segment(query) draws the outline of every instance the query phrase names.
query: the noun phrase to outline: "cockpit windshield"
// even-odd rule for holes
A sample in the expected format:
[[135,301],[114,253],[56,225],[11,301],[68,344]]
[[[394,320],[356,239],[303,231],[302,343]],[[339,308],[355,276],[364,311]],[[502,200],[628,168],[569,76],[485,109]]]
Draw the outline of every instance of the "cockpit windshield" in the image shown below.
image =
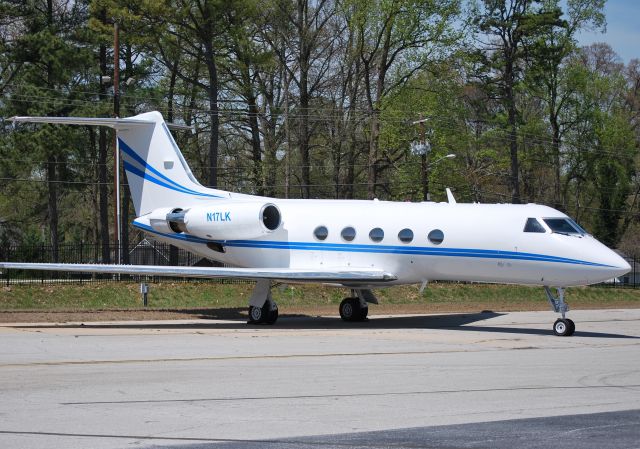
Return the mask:
[[568,218],[545,218],[544,221],[554,233],[566,234],[581,235],[587,234],[584,230],[572,220]]
[[571,218],[567,218],[568,221],[577,229],[583,234],[588,234],[582,227],[573,220]]

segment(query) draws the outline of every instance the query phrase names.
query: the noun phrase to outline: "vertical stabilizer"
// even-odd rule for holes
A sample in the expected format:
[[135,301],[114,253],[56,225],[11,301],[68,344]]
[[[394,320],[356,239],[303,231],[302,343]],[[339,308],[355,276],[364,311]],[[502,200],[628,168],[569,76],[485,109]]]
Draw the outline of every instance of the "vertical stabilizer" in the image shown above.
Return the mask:
[[150,112],[130,118],[145,122],[145,125],[117,128],[118,142],[136,213],[139,216],[161,207],[183,207],[193,205],[202,201],[229,198],[229,192],[203,187],[194,177],[176,144],[164,120],[159,112]]
[[[176,144],[161,114],[155,111],[126,118],[51,117],[12,117],[13,122],[21,122],[97,126],[107,126],[115,129],[136,213],[139,217],[158,208],[181,208],[193,206],[199,202],[230,198],[229,192],[204,187],[196,180]],[[234,198],[247,196],[234,194]]]

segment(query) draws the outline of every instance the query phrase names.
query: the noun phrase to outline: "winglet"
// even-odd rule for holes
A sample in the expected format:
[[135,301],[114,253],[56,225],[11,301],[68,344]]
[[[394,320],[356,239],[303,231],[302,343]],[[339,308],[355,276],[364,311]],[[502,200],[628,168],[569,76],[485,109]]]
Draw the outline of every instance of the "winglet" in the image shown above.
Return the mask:
[[448,201],[448,203],[452,204],[456,204],[457,202],[454,197],[450,189],[451,188],[446,188],[446,192]]

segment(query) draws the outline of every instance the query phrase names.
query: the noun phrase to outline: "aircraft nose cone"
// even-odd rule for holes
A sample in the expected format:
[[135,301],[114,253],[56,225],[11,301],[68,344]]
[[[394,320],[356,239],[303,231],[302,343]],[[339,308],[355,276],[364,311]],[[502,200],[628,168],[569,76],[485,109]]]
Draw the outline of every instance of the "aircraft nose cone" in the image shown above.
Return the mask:
[[610,271],[611,277],[618,277],[623,275],[629,272],[632,268],[628,262],[622,257],[615,252],[611,251],[611,261],[607,264],[611,266]]

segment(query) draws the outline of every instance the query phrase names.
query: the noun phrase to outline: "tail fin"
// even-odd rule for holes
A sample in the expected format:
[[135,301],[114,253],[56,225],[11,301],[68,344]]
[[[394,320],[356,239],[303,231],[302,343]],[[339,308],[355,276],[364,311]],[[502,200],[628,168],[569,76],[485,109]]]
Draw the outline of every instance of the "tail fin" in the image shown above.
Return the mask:
[[148,125],[117,129],[118,141],[135,209],[138,216],[149,212],[160,207],[182,207],[206,200],[229,197],[229,193],[204,187],[196,180],[181,153],[160,113],[155,111],[135,116],[135,118],[152,123]]
[[14,117],[12,121],[19,122],[108,126],[115,129],[136,213],[139,216],[161,207],[181,207],[193,205],[204,200],[212,200],[230,197],[230,192],[203,187],[194,177],[172,136],[167,125],[159,112],[154,111],[123,119],[113,118],[49,117]]

